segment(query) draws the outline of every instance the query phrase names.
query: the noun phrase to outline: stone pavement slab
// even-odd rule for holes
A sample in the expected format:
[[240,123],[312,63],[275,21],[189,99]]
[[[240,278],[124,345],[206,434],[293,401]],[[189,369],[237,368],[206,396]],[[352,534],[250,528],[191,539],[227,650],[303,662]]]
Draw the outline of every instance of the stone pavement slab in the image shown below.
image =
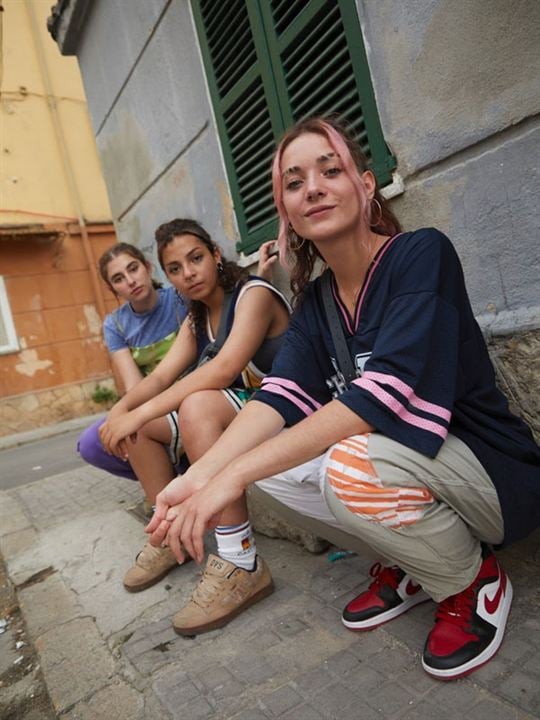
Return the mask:
[[436,720],[529,720],[540,717],[540,535],[499,554],[514,583],[515,600],[505,641],[497,657],[473,675],[453,683],[439,683],[421,670],[420,655],[436,609],[432,603],[419,606],[400,618],[369,633],[352,633],[342,626],[339,616],[343,604],[368,582],[369,561],[352,555],[331,563],[327,554],[315,555],[287,541],[257,536],[258,548],[272,570],[277,591],[220,630],[193,638],[178,637],[171,628],[171,616],[188,598],[202,572],[192,563],[176,569],[156,586],[136,595],[124,591],[120,580],[145,540],[141,523],[126,510],[142,498],[137,484],[113,478],[93,468],[82,468],[0,493],[0,545],[23,612],[57,716],[71,720],[141,720],[170,719],[263,720],[397,719]]

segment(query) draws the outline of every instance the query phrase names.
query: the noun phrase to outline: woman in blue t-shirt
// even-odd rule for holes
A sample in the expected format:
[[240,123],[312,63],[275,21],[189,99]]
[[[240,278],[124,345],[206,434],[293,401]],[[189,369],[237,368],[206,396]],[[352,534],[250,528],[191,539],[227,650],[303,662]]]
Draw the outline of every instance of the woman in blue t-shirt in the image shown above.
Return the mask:
[[[103,324],[104,340],[108,350],[116,384],[121,394],[126,393],[158,365],[170,348],[186,315],[185,302],[174,287],[165,288],[152,278],[152,265],[137,247],[124,242],[113,245],[100,257],[98,265],[101,276],[116,298],[124,303],[106,317]],[[82,458],[90,464],[118,476],[136,480],[136,475],[128,461],[107,453],[104,449],[99,436],[99,429],[105,420],[101,419],[84,431],[78,440],[78,450]],[[172,412],[167,418],[173,433],[169,444],[172,457],[177,460],[174,450],[179,441],[174,430],[177,426],[176,413]]]
[[[521,538],[540,524],[540,452],[526,424],[509,411],[508,402],[496,386],[494,370],[468,298],[459,259],[449,239],[432,227],[404,233],[384,201],[361,148],[332,120],[314,118],[303,121],[286,133],[276,152],[273,168],[274,197],[280,218],[279,248],[292,264],[292,287],[298,303],[287,337],[261,389],[204,457],[158,495],[156,513],[148,528],[156,545],[166,541],[177,554],[179,540],[199,562],[204,554],[202,535],[217,513],[254,482],[286,504],[347,530],[386,561],[372,567],[373,583],[343,609],[342,621],[349,629],[372,629],[431,599],[438,603],[435,623],[425,642],[422,664],[427,673],[438,679],[453,679],[472,672],[492,658],[502,642],[512,598],[512,585],[490,547]],[[184,616],[183,632],[196,635],[195,608]],[[322,261],[324,274],[309,282],[316,261]]]

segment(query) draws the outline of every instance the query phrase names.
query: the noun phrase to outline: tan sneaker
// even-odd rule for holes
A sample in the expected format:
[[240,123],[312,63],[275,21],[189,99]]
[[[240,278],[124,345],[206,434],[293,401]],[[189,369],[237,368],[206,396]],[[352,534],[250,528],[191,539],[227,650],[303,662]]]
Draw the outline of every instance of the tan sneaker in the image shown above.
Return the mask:
[[257,555],[255,571],[249,572],[217,556],[210,553],[204,573],[189,602],[173,617],[173,628],[177,634],[191,636],[203,633],[223,626],[245,609],[272,593],[274,588],[271,574],[264,560]]
[[[125,575],[123,581],[124,587],[130,592],[139,592],[157,583],[175,567],[178,566],[178,562],[172,552],[168,547],[154,547],[148,541],[141,552],[137,555],[134,566],[129,569]],[[185,562],[191,559],[188,555]]]

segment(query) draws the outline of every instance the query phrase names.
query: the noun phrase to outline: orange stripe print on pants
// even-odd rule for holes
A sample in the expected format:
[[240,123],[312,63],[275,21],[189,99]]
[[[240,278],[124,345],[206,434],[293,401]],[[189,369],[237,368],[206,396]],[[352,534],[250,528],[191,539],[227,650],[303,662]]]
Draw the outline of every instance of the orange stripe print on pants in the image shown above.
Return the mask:
[[386,487],[378,476],[368,454],[368,435],[357,435],[342,441],[334,446],[330,454],[326,469],[328,481],[337,498],[352,512],[390,528],[399,528],[417,522],[436,501],[429,490],[419,487]]

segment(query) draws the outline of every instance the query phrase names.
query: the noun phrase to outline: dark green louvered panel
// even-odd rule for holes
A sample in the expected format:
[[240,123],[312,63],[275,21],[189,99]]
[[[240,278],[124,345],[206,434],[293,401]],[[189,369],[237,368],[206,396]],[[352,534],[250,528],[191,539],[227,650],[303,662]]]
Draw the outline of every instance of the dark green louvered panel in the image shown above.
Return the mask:
[[227,0],[217,3],[213,0],[206,0],[200,4],[215,80],[221,98],[225,97],[227,93],[244,75],[257,60],[245,0]]
[[223,114],[241,198],[247,232],[253,232],[263,224],[274,219],[274,213],[272,198],[271,177],[269,171],[269,165],[275,142],[262,81],[259,75]]
[[370,158],[370,150],[363,119],[363,115],[339,7],[335,2],[329,2],[300,30],[298,36],[291,39],[288,46],[281,55],[292,112],[295,121],[313,114],[337,113],[345,119],[354,132],[364,151]]
[[247,253],[254,251],[262,241],[274,236],[276,230],[275,213],[272,200],[270,166],[276,141],[293,122],[309,115],[335,113],[341,115],[353,130],[381,183],[389,183],[395,162],[385,144],[380,127],[359,24],[353,0],[198,0],[192,0],[192,4],[233,198],[234,206],[242,239],[237,248]]

